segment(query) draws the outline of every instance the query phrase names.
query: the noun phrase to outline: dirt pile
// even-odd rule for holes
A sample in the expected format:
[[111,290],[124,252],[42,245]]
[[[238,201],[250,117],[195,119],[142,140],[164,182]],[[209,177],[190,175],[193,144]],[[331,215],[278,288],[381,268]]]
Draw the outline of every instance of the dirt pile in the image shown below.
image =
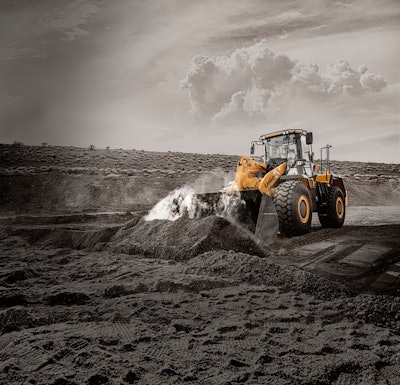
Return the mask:
[[[333,282],[295,267],[295,261],[314,261],[316,257],[310,253],[295,255],[293,250],[323,241],[329,251],[329,242],[337,243],[329,232],[317,230],[301,241],[293,239],[282,247],[271,247],[268,258],[227,250],[211,250],[181,262],[158,258],[154,255],[131,255],[108,252],[52,247],[39,241],[52,239],[49,233],[32,245],[16,235],[12,236],[0,228],[0,252],[2,256],[0,278],[0,383],[15,384],[178,384],[182,383],[201,384],[396,384],[400,375],[400,298],[386,295],[357,294],[350,291],[339,282]],[[128,243],[136,241],[141,248],[180,249],[174,256],[187,258],[199,250],[191,250],[191,241],[199,237],[216,244],[217,238],[232,249],[231,238],[240,237],[237,242],[248,242],[252,238],[221,218],[211,217],[196,221],[187,220],[143,222],[138,216],[120,228],[113,238],[114,247],[126,236]],[[382,239],[361,227],[357,230],[350,228],[350,238],[336,235],[344,243],[361,242],[363,238],[353,238],[359,231],[366,241],[378,244]],[[68,230],[77,231],[79,226],[75,225]],[[52,224],[57,232],[61,226]]]
[[261,285],[274,286],[288,290],[294,290],[305,293],[312,294],[318,298],[327,300],[339,297],[353,296],[352,290],[346,285],[337,282],[329,281],[315,274],[289,266],[280,266],[265,259],[243,253],[237,253],[221,251],[210,251],[188,261],[188,268],[186,272],[189,274],[204,275],[225,278],[229,278],[255,285]]
[[400,205],[400,182],[399,178],[385,178],[385,176],[377,178],[369,178],[366,175],[365,178],[359,180],[351,177],[345,181],[345,185],[348,191],[349,197],[349,206],[383,206],[385,205],[392,206]]
[[209,250],[231,250],[237,252],[245,252],[259,256],[266,256],[266,252],[257,242],[253,234],[221,217],[211,216],[194,220],[184,216],[175,221],[161,220],[146,221],[142,219],[134,228],[124,228],[118,231],[112,239],[108,248],[111,251],[129,254],[140,254],[178,261],[186,261]]
[[24,227],[10,230],[8,234],[15,236],[19,236],[27,240],[28,243],[32,245],[35,244],[43,246],[64,247],[75,249],[82,249],[101,250],[112,236],[116,233],[120,226],[114,226],[101,229],[91,230],[84,229],[48,227],[43,226],[41,227]]
[[[334,285],[325,284],[324,291],[336,291],[339,295],[328,300],[283,286],[283,281],[288,280],[290,285],[308,287],[307,281],[316,284],[309,275],[290,275],[291,268],[273,268],[268,260],[240,253],[208,252],[184,263],[131,255],[61,249],[42,249],[35,247],[10,247],[0,240],[0,247],[7,276],[29,263],[29,270],[16,274],[24,279],[4,288],[0,303],[4,306],[0,311],[0,383],[15,384],[29,383],[42,384],[179,384],[183,383],[202,384],[359,384],[398,383],[399,373],[400,320],[400,299],[387,296],[358,295],[354,296],[341,295]],[[219,278],[224,275],[229,276],[230,281]],[[60,265],[61,257],[68,262]],[[201,275],[192,274],[197,269]]]
[[210,216],[198,219],[190,219],[186,214],[174,221],[168,220],[156,220],[148,221],[143,216],[143,212],[138,212],[130,215],[131,220],[123,225],[117,224],[102,227],[98,225],[94,226],[78,224],[46,225],[27,225],[11,227],[4,231],[4,237],[10,237],[24,239],[28,244],[43,247],[49,247],[94,250],[99,251],[103,250],[126,254],[133,254],[178,261],[186,261],[198,255],[211,250],[222,250],[246,253],[263,257],[267,255],[266,251],[252,233],[222,217]]

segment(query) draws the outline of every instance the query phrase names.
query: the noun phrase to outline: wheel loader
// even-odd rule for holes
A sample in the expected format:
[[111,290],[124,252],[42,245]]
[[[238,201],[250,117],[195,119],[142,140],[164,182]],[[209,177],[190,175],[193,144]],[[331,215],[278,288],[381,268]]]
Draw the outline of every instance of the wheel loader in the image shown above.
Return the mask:
[[[228,206],[230,210],[229,214],[238,223],[254,233],[260,241],[267,244],[271,242],[278,233],[288,237],[302,235],[311,231],[312,212],[317,212],[322,227],[340,228],[344,224],[346,207],[348,203],[348,195],[342,178],[331,171],[329,155],[330,144],[322,148],[320,162],[314,162],[314,154],[312,150],[313,134],[304,130],[292,129],[270,133],[260,136],[259,140],[251,142],[251,156],[241,156],[238,162],[235,179],[231,184],[218,193],[196,194],[196,200],[200,216],[212,214],[226,214]],[[259,156],[255,155],[257,145]]]

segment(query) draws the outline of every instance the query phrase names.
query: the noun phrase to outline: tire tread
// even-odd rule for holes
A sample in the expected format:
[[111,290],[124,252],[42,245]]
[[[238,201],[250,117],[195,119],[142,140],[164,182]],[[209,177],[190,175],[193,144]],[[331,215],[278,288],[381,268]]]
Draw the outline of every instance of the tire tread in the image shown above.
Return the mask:
[[296,223],[295,218],[293,214],[293,199],[297,189],[302,188],[297,186],[304,186],[308,194],[308,188],[300,181],[296,180],[294,181],[289,181],[281,183],[277,188],[273,199],[278,216],[279,220],[279,226],[281,234],[291,237],[292,236],[305,234],[311,230],[309,229],[300,228]]

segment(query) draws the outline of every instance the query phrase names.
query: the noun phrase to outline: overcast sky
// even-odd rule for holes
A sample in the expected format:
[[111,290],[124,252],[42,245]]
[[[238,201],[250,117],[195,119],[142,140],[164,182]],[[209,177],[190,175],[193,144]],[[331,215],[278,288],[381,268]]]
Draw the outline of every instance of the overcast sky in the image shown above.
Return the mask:
[[34,0],[0,0],[0,142],[22,141],[27,144],[51,144],[152,150],[236,154],[248,154],[250,141],[265,133],[283,128],[301,128],[313,131],[315,140],[314,152],[319,153],[319,147],[328,143],[334,146],[332,155],[333,159],[400,163],[400,2],[396,0],[291,1],[255,0]]

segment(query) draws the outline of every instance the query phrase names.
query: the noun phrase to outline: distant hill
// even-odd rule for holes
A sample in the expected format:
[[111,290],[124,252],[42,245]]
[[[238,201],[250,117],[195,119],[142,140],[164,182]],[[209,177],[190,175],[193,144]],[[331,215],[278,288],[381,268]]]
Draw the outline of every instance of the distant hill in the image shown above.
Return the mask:
[[[0,143],[0,210],[4,212],[49,212],[60,211],[64,212],[114,210],[118,211],[148,209],[172,190],[186,184],[195,185],[202,184],[205,190],[213,191],[221,188],[234,178],[238,156],[214,154],[199,154],[176,152],[153,152],[138,150],[75,148],[77,147],[8,145]],[[349,193],[350,204],[359,206],[400,204],[400,164],[393,164],[332,161],[332,170],[344,177]]]

